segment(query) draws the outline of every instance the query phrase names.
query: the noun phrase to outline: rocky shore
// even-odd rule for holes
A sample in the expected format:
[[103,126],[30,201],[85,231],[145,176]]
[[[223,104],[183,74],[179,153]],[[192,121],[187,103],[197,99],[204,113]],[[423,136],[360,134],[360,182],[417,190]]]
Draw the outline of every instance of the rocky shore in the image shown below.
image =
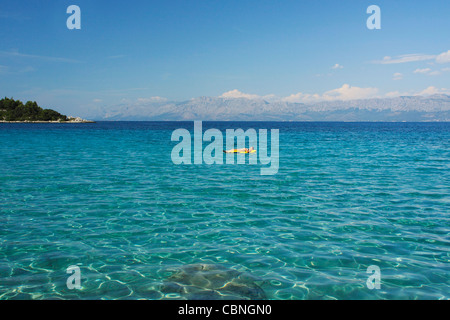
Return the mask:
[[32,121],[28,120],[20,121],[12,121],[0,120],[0,123],[95,123],[95,121],[90,120],[86,120],[79,117],[70,117],[66,118],[69,119],[66,121],[62,120],[46,121]]

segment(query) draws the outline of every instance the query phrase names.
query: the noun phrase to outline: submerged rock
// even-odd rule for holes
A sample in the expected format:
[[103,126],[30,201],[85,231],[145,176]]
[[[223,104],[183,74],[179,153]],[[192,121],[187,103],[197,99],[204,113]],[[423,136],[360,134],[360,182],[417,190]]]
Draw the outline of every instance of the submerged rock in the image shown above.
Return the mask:
[[165,294],[177,294],[184,299],[194,300],[198,299],[207,300],[220,300],[224,299],[229,300],[233,299],[248,300],[261,300],[267,298],[262,288],[256,283],[257,279],[248,273],[242,272],[216,264],[191,264],[172,270],[174,273],[166,280],[161,284],[161,291]]

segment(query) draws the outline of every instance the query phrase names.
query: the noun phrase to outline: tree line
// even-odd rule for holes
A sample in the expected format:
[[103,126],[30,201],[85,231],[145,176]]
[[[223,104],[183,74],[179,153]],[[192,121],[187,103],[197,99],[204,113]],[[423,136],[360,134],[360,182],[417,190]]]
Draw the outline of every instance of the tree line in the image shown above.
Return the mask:
[[4,99],[0,100],[0,120],[9,121],[66,121],[68,120],[66,115],[63,115],[58,112],[51,109],[44,109],[38,106],[36,102],[29,101],[24,104],[19,100],[10,99],[5,97]]

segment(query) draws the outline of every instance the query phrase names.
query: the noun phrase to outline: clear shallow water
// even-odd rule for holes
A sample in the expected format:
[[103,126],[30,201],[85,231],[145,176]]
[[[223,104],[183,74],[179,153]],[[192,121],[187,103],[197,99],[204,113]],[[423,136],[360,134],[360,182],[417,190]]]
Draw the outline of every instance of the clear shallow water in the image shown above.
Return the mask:
[[[203,264],[251,276],[251,282],[263,290],[267,299],[450,299],[450,123],[251,123],[213,122],[203,123],[203,129],[216,128],[225,133],[226,128],[276,128],[280,130],[280,169],[275,176],[260,176],[260,165],[173,165],[170,155],[175,142],[170,141],[172,130],[179,128],[193,129],[192,123],[136,122],[100,123],[93,124],[0,124],[0,299],[184,299],[205,298],[204,294],[185,295],[185,291],[169,290],[165,284],[185,266]],[[66,269],[71,265],[79,265],[81,272],[81,290],[68,290]],[[381,269],[381,290],[368,290],[366,268],[375,264]]]

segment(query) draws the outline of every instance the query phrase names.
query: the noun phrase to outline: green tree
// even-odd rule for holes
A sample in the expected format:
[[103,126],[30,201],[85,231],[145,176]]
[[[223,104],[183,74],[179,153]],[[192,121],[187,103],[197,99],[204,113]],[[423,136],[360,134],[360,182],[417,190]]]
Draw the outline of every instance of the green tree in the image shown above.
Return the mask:
[[20,100],[16,100],[5,97],[4,99],[0,100],[0,119],[8,121],[56,121],[60,120],[63,121],[67,121],[67,116],[63,115],[58,112],[51,109],[44,109],[38,106],[37,102],[33,101],[29,101],[24,105]]

